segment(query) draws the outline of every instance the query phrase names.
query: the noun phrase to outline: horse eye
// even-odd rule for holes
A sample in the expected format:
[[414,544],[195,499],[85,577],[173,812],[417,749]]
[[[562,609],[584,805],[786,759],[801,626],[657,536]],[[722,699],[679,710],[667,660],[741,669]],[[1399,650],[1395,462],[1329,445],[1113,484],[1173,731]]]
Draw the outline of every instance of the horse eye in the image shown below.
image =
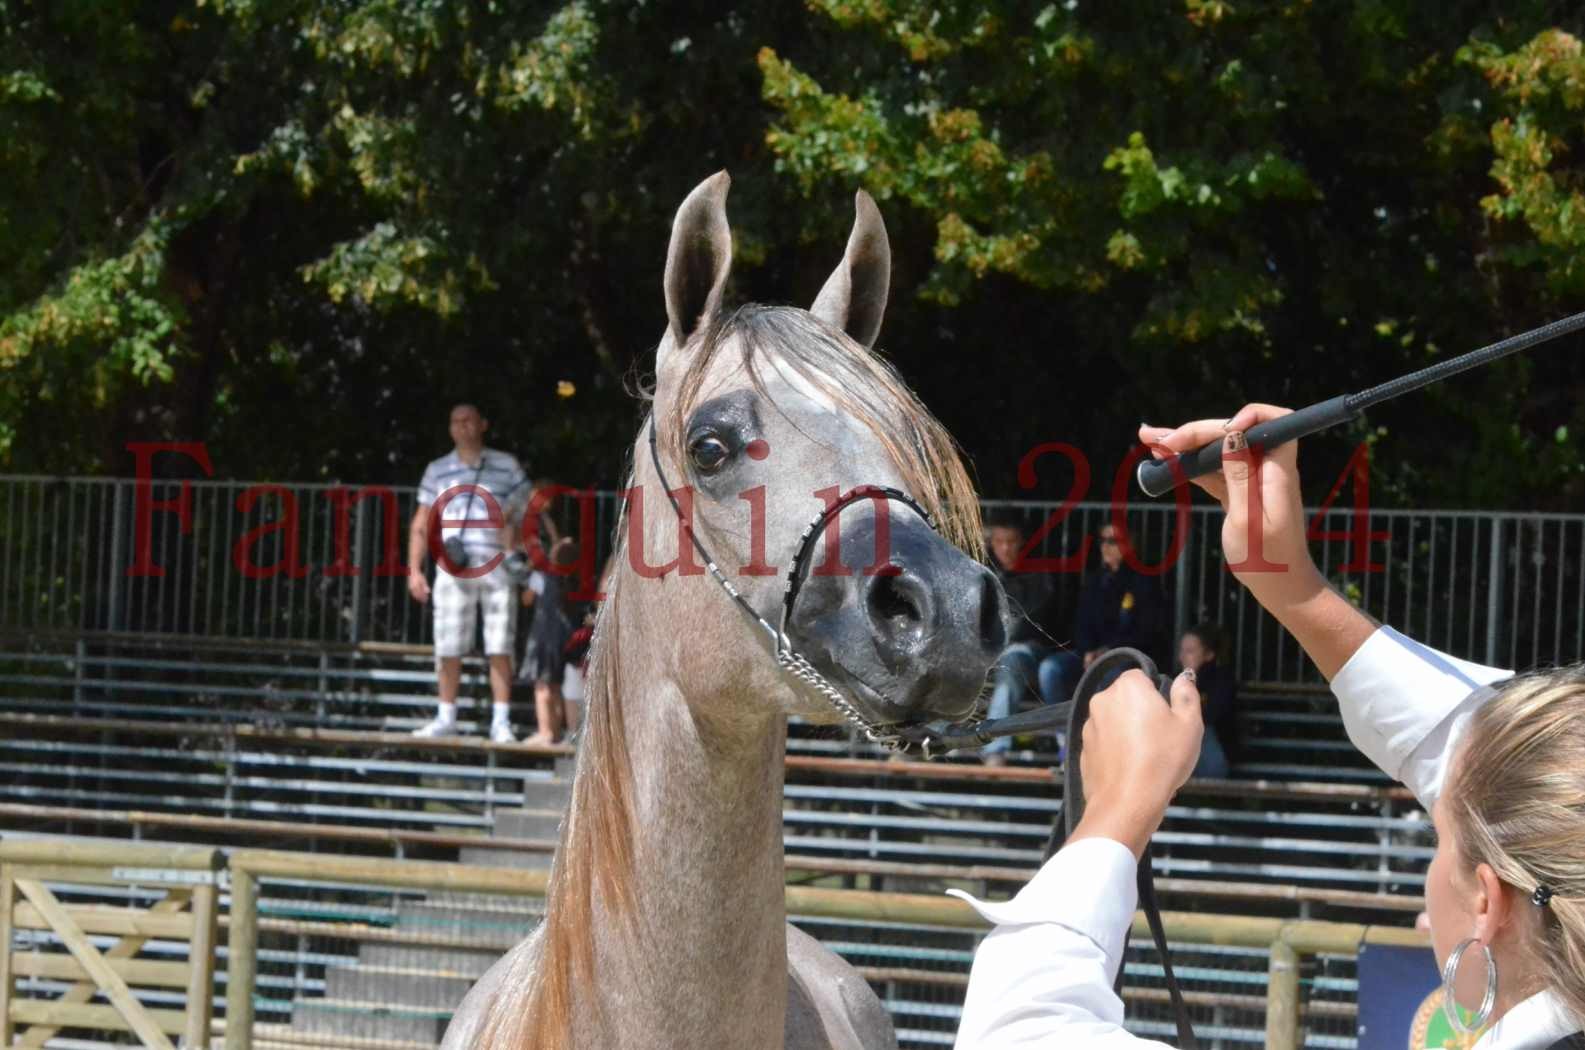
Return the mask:
[[706,435],[695,440],[689,447],[689,454],[694,465],[701,471],[711,472],[719,468],[729,457],[730,451],[725,443],[713,435]]

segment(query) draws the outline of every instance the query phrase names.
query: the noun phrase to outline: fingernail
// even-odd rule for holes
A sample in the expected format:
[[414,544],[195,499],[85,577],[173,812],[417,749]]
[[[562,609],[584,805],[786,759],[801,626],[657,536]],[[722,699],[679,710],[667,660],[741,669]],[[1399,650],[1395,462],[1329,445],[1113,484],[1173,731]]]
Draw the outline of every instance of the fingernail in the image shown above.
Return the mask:
[[1224,441],[1224,451],[1236,453],[1242,451],[1246,446],[1246,438],[1244,432],[1240,431],[1230,431],[1227,435]]
[[1159,459],[1169,458],[1177,454],[1174,450],[1164,444],[1152,442],[1149,447],[1154,456]]
[[1181,676],[1191,682],[1196,682],[1196,675],[1194,670],[1186,668],[1181,672]]

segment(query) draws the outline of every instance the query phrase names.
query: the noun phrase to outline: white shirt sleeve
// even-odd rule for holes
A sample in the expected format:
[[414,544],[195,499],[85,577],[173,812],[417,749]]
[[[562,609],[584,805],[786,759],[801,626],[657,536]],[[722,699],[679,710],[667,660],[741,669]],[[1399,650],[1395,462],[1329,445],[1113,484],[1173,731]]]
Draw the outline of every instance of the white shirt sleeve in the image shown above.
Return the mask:
[[999,1050],[1018,1047],[1109,1048],[1166,1048],[1166,1044],[1141,1039],[1123,1030],[1123,1005],[1111,986],[1121,962],[1137,900],[1135,857],[1125,845],[1109,839],[1089,838],[1062,848],[1009,902],[983,903],[958,890],[947,891],[965,900],[995,926],[976,951],[955,1047],[959,1050]]
[[1449,763],[1472,714],[1494,694],[1486,686],[1512,676],[1513,672],[1460,660],[1423,645],[1389,627],[1383,627],[1370,636],[1331,681],[1351,741],[1378,767],[1410,788],[1429,812],[1441,791]]
[[417,502],[419,506],[432,506],[438,498],[439,492],[438,481],[439,465],[441,461],[437,460],[427,465],[419,485],[417,496]]
[[520,519],[527,506],[531,492],[531,484],[520,462],[514,457],[509,456],[511,477],[507,489],[502,495],[501,501],[504,516],[511,520]]

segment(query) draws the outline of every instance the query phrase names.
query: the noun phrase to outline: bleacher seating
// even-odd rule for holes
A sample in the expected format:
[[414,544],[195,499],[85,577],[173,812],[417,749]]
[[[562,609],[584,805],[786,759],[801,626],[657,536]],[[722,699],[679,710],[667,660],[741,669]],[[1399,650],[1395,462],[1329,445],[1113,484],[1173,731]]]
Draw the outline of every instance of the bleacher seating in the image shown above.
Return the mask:
[[[490,744],[476,736],[417,742],[404,733],[428,715],[433,678],[418,653],[392,648],[342,649],[178,641],[157,649],[112,639],[94,646],[13,639],[0,654],[0,800],[14,821],[35,805],[70,813],[74,825],[91,811],[135,813],[166,837],[185,819],[196,833],[216,833],[230,819],[241,841],[262,833],[259,822],[288,821],[299,839],[310,824],[328,843],[337,828],[354,830],[346,846],[376,843],[427,856],[445,855],[456,835],[497,833],[497,813],[525,806],[525,791],[555,780],[554,760],[566,750]],[[1155,845],[1158,873],[1182,881],[1303,886],[1342,891],[1414,894],[1430,852],[1426,821],[1403,791],[1393,788],[1348,745],[1334,709],[1315,692],[1246,691],[1244,755],[1235,784],[1193,783],[1172,809]],[[822,764],[821,756],[879,756],[837,728],[795,726],[790,730],[785,840],[789,854],[884,863],[1033,870],[1060,804],[1048,751],[1013,752],[1027,767],[988,771],[972,761]],[[482,695],[481,668],[471,667],[465,689]]]
[[[433,674],[422,650],[222,643],[194,639],[58,638],[0,638],[0,829],[373,853],[488,863],[545,864],[570,773],[568,749],[489,744],[477,734],[487,706],[481,666],[465,670],[464,738],[420,742],[407,734],[430,714]],[[1152,849],[1164,908],[1407,923],[1417,909],[1430,847],[1429,824],[1408,792],[1390,785],[1348,745],[1333,705],[1314,691],[1246,689],[1243,757],[1232,781],[1192,782],[1171,809]],[[784,836],[790,880],[926,893],[952,885],[993,897],[1010,894],[1038,865],[1061,795],[1049,741],[1019,741],[1009,767],[989,770],[973,759],[892,763],[839,728],[794,725],[789,732]],[[964,932],[846,926],[822,919],[808,928],[841,948],[884,992],[909,1046],[949,1044],[974,937]],[[373,981],[389,995],[407,977],[386,971],[396,959],[327,957],[261,978],[260,995],[286,1004],[277,1020],[301,1031],[335,1031],[338,1014],[357,1015]],[[1226,1005],[1244,980],[1257,996],[1265,960],[1224,954],[1191,969],[1191,986]],[[381,1036],[420,1044],[449,1015],[442,1005],[412,1002],[408,1027],[393,1022]],[[1226,1044],[1260,1044],[1262,1032],[1245,1015],[1219,1007]],[[1140,952],[1129,964],[1136,1005],[1149,1014],[1150,961]],[[380,922],[416,922],[424,902],[387,901]],[[426,965],[456,986],[471,973],[461,959]],[[289,915],[291,901],[267,898],[262,906]]]

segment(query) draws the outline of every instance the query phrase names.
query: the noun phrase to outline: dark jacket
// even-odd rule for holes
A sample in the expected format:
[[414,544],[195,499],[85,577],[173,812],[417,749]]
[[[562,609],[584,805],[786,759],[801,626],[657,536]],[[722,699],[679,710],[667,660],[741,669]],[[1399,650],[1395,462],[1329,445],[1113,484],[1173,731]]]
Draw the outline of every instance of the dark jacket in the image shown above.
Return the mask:
[[1205,725],[1214,729],[1228,759],[1234,758],[1239,742],[1237,719],[1237,684],[1231,669],[1222,667],[1213,659],[1203,664],[1196,674],[1196,685],[1201,695],[1202,719]]
[[1126,646],[1136,648],[1159,660],[1165,616],[1164,602],[1155,578],[1145,577],[1125,565],[1111,572],[1103,566],[1086,578],[1081,594],[1075,633],[1076,647],[1080,653]]
[[1050,645],[1055,636],[1053,618],[1056,593],[1049,576],[1043,573],[1024,572],[1016,573],[1005,570],[992,559],[992,567],[1008,598],[1013,619],[1008,639],[1008,643],[1035,642]]

